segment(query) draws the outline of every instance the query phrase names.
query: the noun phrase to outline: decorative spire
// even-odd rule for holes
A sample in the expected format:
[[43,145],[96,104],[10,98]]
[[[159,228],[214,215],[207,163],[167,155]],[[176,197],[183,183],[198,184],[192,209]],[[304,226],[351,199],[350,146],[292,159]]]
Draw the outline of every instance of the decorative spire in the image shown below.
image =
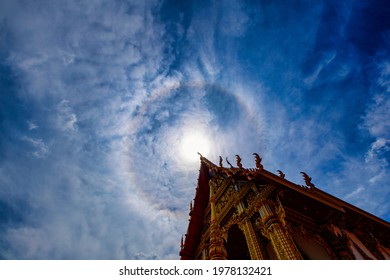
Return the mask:
[[223,161],[222,156],[219,156],[219,167],[221,167],[222,169],[223,165]]
[[184,243],[183,236],[182,234],[181,241],[181,249],[185,248],[184,247]]
[[243,167],[241,163],[241,159],[239,155],[236,155],[236,161],[237,165],[241,170]]
[[300,172],[303,176],[306,186],[310,188],[310,189],[314,189],[315,187],[315,185],[311,182],[312,178],[308,176],[305,172]]
[[258,170],[263,170],[263,165],[261,164],[262,158],[258,155],[260,154],[254,153],[252,154],[255,156],[256,168],[260,169]]
[[281,170],[277,170],[277,171],[279,175],[279,177],[282,177],[280,178],[285,179],[285,175]]
[[230,162],[229,162],[227,157],[226,156],[226,161],[231,168],[234,168]]

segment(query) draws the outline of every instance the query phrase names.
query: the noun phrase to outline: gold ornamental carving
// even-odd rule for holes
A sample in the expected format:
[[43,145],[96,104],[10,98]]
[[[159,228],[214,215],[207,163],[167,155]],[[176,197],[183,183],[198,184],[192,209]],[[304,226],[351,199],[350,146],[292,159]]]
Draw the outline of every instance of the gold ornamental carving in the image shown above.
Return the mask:
[[211,260],[226,260],[227,258],[227,253],[224,244],[221,232],[217,224],[212,223],[210,230],[210,238],[209,255]]
[[210,218],[210,238],[209,255],[210,259],[215,260],[223,260],[227,259],[227,254],[222,237],[219,225],[217,222],[217,216],[215,204],[215,197],[214,192],[215,182],[211,181],[209,182],[210,192],[210,210],[211,214]]
[[216,203],[216,213],[219,214],[222,212],[227,205],[230,205],[232,198],[232,197],[234,193],[234,189],[232,188],[228,188],[218,201]]
[[277,211],[277,209],[272,201],[263,201],[261,206],[259,212],[261,218],[258,222],[261,226],[262,234],[269,238],[274,248],[278,258],[284,260],[290,260],[303,259],[295,244],[288,230],[285,230],[285,223],[284,218],[279,216],[278,214],[281,214],[281,210]]
[[253,227],[252,224],[249,219],[244,219],[242,223],[239,224],[240,229],[243,230],[247,243],[250,255],[252,260],[256,260],[265,259],[264,255],[263,255],[261,250]]

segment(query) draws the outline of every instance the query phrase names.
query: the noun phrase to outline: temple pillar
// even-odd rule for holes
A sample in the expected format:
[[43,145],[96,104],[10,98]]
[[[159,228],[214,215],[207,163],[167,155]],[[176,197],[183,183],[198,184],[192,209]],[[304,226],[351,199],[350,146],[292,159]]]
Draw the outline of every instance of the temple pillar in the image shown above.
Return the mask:
[[242,230],[243,230],[248,247],[250,255],[252,260],[260,260],[265,259],[263,254],[262,253],[256,237],[256,234],[250,220],[246,219],[240,224],[241,231]]
[[[258,260],[265,259],[263,255],[259,246],[253,226],[249,219],[245,218],[243,220],[239,225],[240,228],[243,232],[246,240],[250,255],[252,260]],[[241,214],[243,213],[245,208],[243,203],[239,202],[236,208],[238,213]]]
[[227,258],[227,254],[226,250],[218,222],[217,221],[215,205],[214,187],[214,183],[211,179],[209,183],[210,189],[210,209],[211,213],[210,232],[210,239],[209,256],[211,260],[226,260]]
[[267,201],[262,201],[260,206],[259,211],[260,216],[263,227],[263,234],[269,238],[274,249],[277,255],[278,259],[285,260],[298,260],[303,259],[301,255],[288,231],[286,230],[278,216],[272,203]]

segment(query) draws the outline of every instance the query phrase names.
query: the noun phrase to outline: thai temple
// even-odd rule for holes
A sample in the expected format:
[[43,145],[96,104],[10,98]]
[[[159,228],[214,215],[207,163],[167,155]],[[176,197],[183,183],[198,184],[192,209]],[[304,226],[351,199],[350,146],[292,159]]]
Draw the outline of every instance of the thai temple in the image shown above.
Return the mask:
[[284,173],[279,170],[275,174],[263,168],[262,159],[258,154],[254,153],[255,168],[243,168],[240,156],[236,155],[235,167],[226,159],[228,167],[224,167],[222,157],[217,165],[200,155],[200,171],[194,200],[190,205],[188,230],[181,240],[180,259],[185,260],[262,260],[303,260],[307,259],[318,260],[358,259],[363,260],[390,260],[390,223],[329,194],[316,187],[309,176],[302,171],[304,185],[299,185],[286,179]]

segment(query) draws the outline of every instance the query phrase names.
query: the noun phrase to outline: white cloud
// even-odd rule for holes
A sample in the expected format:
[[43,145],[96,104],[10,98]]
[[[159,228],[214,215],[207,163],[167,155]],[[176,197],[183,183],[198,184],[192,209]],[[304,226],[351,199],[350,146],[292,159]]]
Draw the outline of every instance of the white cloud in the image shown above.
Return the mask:
[[[339,155],[344,143],[340,136],[329,140],[320,138],[332,130],[332,125],[304,117],[293,119],[293,113],[301,108],[295,103],[285,107],[268,96],[274,94],[259,81],[251,76],[237,58],[239,48],[233,43],[219,46],[217,37],[239,40],[248,30],[250,22],[238,1],[214,3],[212,7],[203,7],[192,17],[183,42],[180,66],[169,51],[171,47],[164,37],[168,31],[153,13],[160,7],[159,1],[117,2],[101,0],[92,5],[87,1],[68,1],[50,6],[38,1],[21,6],[12,2],[2,16],[7,18],[10,54],[7,61],[19,74],[22,91],[18,92],[20,99],[32,100],[31,121],[27,122],[29,131],[23,139],[30,147],[34,158],[45,158],[47,165],[43,166],[16,161],[7,164],[7,169],[14,172],[1,172],[1,181],[15,186],[32,210],[23,226],[9,228],[4,237],[12,246],[5,257],[49,258],[177,258],[181,234],[185,232],[188,205],[194,194],[199,164],[184,164],[178,151],[183,134],[193,130],[206,135],[214,144],[209,159],[217,161],[220,154],[235,164],[234,155],[240,153],[245,167],[254,167],[253,152],[265,153],[264,164],[267,169],[285,167],[288,178],[300,178],[299,171],[318,170],[318,165]],[[386,211],[378,200],[370,204],[360,197],[372,198],[376,195],[370,188],[388,175],[378,178],[378,153],[388,147],[385,119],[388,106],[385,95],[379,95],[366,114],[365,124],[377,138],[366,157],[371,167],[364,166],[354,158],[345,160],[344,175],[334,174],[335,184],[344,196],[379,213]],[[307,78],[309,84],[314,83],[323,69],[334,60],[335,52],[331,52]],[[312,46],[317,29],[312,26],[298,45]],[[213,108],[221,103],[218,99],[229,101],[236,111],[233,115],[225,114],[224,108]],[[283,57],[286,67],[292,62],[301,61],[305,54],[297,51],[296,55]],[[206,106],[205,98],[210,97],[207,88],[213,88],[220,96]],[[266,53],[267,47],[278,53],[281,49],[264,40],[259,51]],[[363,188],[359,187],[364,181],[363,172],[373,179]],[[286,68],[287,75],[296,76],[297,68]],[[267,66],[277,57],[270,54],[263,66]],[[286,44],[284,54],[291,54],[290,45]],[[303,35],[295,30],[294,40]],[[25,178],[13,178],[21,171]],[[263,31],[270,36],[274,29]],[[311,21],[311,16],[306,16],[305,23]],[[329,179],[323,175],[322,182]],[[346,190],[345,185],[354,185]]]
[[39,127],[35,122],[31,121],[27,121],[28,129],[28,130],[32,131],[30,130],[35,130],[39,128]]
[[373,99],[373,103],[369,105],[367,112],[364,118],[364,128],[368,130],[371,135],[375,137],[381,137],[390,138],[390,95],[385,93],[377,93]]
[[[23,92],[18,92],[20,97],[33,103],[31,113],[33,121],[28,122],[29,134],[21,139],[31,148],[30,156],[46,160],[45,166],[33,165],[24,177],[16,179],[11,176],[12,172],[4,175],[3,181],[13,185],[21,192],[27,204],[34,207],[22,226],[10,227],[2,238],[13,246],[9,250],[0,254],[8,258],[88,258],[121,259],[142,257],[161,258],[176,258],[180,232],[177,228],[177,218],[171,209],[163,212],[147,199],[156,192],[162,194],[161,199],[172,199],[172,188],[167,184],[160,186],[156,185],[140,194],[143,185],[138,186],[129,169],[129,140],[137,132],[131,130],[131,120],[135,110],[140,105],[160,87],[174,89],[179,86],[181,75],[159,78],[170,58],[164,63],[164,28],[153,15],[153,9],[158,7],[158,3],[151,2],[113,3],[109,1],[100,1],[94,3],[69,1],[56,5],[47,5],[41,2],[19,6],[15,4],[8,9],[9,14],[5,15],[12,38],[6,42],[11,54],[7,62],[19,73]],[[29,170],[28,163],[16,160],[7,163],[7,169]],[[169,110],[159,114],[160,122],[170,117]],[[155,80],[155,89],[149,87]],[[165,182],[170,182],[171,178],[165,177]],[[167,201],[164,209],[171,207]],[[69,134],[76,137],[62,137]]]
[[38,159],[42,159],[47,157],[50,153],[50,149],[49,148],[42,139],[38,139],[32,138],[25,136],[23,136],[22,139],[31,145],[33,149],[32,150],[29,154]]
[[58,115],[58,125],[60,129],[66,132],[78,131],[77,130],[77,117],[75,113],[73,113],[73,111],[69,104],[70,103],[69,101],[64,99],[57,105]]
[[334,59],[335,59],[337,54],[335,51],[331,51],[331,52],[323,54],[323,58],[322,61],[319,62],[315,70],[309,76],[304,79],[305,84],[306,84],[311,87],[314,83],[318,80],[319,76],[323,70],[325,68],[330,64],[331,64]]
[[[369,151],[367,152],[365,161],[367,162],[365,163],[370,163],[370,161],[377,159],[378,155],[380,156],[381,153],[390,151],[390,139],[381,138],[377,138],[376,141],[372,143]],[[383,162],[387,164],[387,161],[383,160],[386,162]]]
[[358,195],[362,193],[365,189],[363,186],[359,186],[359,187],[350,193],[345,196],[346,199],[350,199],[357,196]]

